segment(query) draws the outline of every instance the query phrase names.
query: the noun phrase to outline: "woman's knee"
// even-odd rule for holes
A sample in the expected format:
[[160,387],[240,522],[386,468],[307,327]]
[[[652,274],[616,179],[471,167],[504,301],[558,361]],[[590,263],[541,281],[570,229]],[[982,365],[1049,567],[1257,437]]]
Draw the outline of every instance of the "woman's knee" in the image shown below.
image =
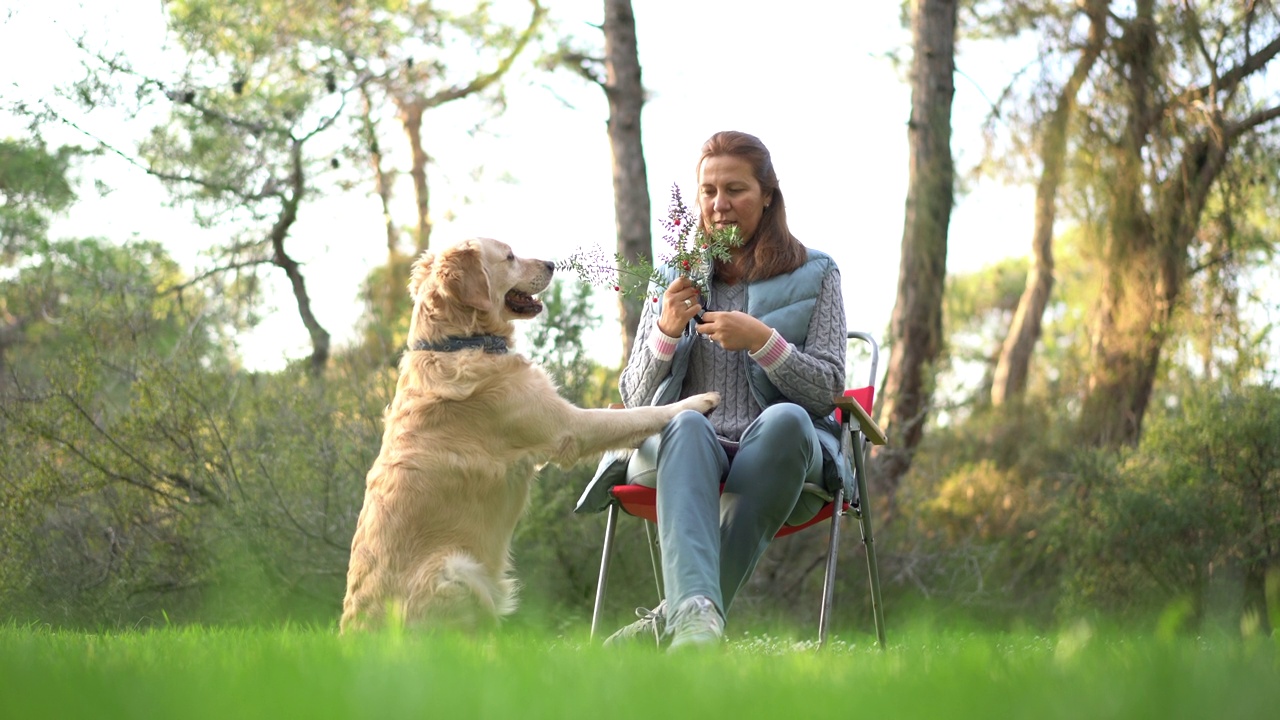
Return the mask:
[[654,472],[652,480],[659,487],[672,487],[669,481],[660,479],[674,470],[680,483],[693,482],[701,478],[717,487],[727,467],[727,459],[718,439],[714,428],[706,417],[695,411],[684,411],[677,415],[661,433],[656,444],[656,455],[653,467]]
[[684,437],[688,437],[696,433],[705,434],[714,439],[715,435],[715,430],[709,419],[704,415],[694,410],[684,410],[677,415],[667,426],[663,431],[663,438],[673,434],[677,434]]
[[808,433],[813,427],[813,422],[808,413],[799,405],[792,403],[780,403],[767,407],[757,419],[759,433],[780,438],[795,438],[799,440],[806,438]]
[[715,429],[707,418],[698,412],[690,410],[679,413],[661,432],[657,446],[657,464],[661,465],[667,457],[678,456],[677,463],[686,463],[693,457],[702,457],[717,451],[722,453]]
[[793,403],[781,403],[766,408],[744,435],[740,444],[739,455],[746,455],[755,463],[765,465],[777,471],[787,467],[786,476],[799,485],[821,468],[821,449],[811,417],[802,407]]

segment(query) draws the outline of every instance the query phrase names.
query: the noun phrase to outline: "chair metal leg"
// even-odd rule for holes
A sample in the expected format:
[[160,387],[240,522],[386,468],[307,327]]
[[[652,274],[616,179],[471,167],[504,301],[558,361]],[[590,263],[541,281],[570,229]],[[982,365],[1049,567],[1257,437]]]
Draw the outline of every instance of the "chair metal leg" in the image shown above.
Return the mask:
[[590,637],[594,639],[599,625],[610,565],[619,511],[619,505],[614,501],[609,507],[601,562],[591,624]]
[[657,603],[661,603],[665,597],[659,556],[660,552],[659,538],[656,534],[656,529],[652,527],[652,523],[644,522],[648,544],[648,548],[652,566],[657,594]]
[[881,591],[873,534],[869,496],[867,489],[865,465],[865,444],[859,436],[859,452],[852,453],[855,465],[855,477],[858,493],[859,521],[862,537],[866,552],[869,579],[871,590],[873,615],[879,648],[886,649],[886,641]]
[[831,617],[837,559],[840,537],[840,520],[843,513],[843,488],[838,488],[833,501],[833,508],[826,565],[822,595],[819,626],[819,648],[823,647],[827,641]]

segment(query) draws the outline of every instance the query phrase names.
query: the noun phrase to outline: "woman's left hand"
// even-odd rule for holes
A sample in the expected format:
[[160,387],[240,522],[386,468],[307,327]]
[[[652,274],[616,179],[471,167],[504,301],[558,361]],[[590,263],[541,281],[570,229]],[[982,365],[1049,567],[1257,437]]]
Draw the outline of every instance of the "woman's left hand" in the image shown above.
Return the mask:
[[761,349],[772,335],[772,329],[754,316],[739,311],[725,312],[708,312],[703,313],[701,323],[696,326],[696,331],[706,336],[727,350],[733,351],[744,350],[755,352]]

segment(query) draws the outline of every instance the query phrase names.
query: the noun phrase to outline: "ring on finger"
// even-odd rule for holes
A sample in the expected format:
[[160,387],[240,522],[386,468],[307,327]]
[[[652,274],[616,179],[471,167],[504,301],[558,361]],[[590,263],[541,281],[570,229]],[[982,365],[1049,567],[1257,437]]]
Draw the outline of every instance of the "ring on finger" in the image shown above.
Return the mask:
[[686,298],[683,302],[684,302],[684,306],[687,308],[691,308],[693,303],[691,299]]

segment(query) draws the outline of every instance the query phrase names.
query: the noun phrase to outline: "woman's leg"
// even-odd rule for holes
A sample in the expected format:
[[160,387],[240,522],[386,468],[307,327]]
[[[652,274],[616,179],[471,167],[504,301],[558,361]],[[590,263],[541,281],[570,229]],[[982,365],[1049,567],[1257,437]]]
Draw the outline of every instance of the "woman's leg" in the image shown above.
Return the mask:
[[727,457],[709,420],[698,412],[684,411],[663,430],[657,456],[657,511],[667,609],[679,607],[684,600],[699,595],[709,598],[724,615],[720,582],[721,533],[720,528],[720,485],[729,466]]
[[726,614],[737,592],[750,576],[762,554],[793,510],[805,482],[821,482],[822,455],[817,433],[807,412],[791,402],[768,407],[744,432],[728,472],[723,495],[720,499],[720,548],[719,587],[724,605],[718,605]]

